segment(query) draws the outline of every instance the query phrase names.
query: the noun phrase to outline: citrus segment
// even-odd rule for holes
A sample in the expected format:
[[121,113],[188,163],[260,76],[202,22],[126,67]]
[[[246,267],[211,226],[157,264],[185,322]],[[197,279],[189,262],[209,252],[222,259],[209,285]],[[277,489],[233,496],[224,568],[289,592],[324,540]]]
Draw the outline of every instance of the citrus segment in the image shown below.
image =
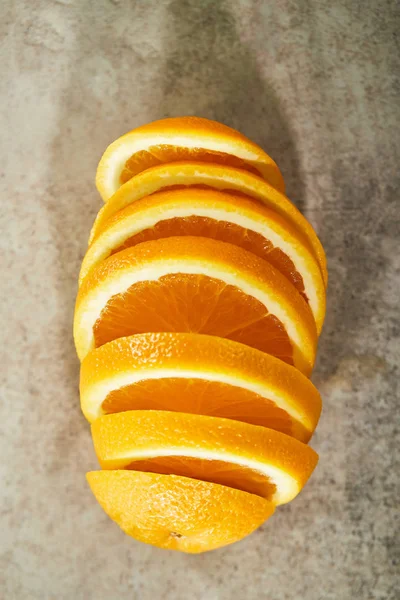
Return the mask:
[[240,540],[255,530],[274,513],[274,505],[260,497],[220,485],[182,477],[130,471],[100,471],[88,473],[87,478],[93,493],[104,510],[121,528],[124,532],[140,541],[163,548],[192,553],[198,553],[214,549]]
[[218,163],[246,169],[263,177],[279,190],[284,191],[284,181],[276,163],[257,145],[234,129],[213,121],[196,117],[180,117],[160,120],[141,126],[122,136],[111,144],[106,150],[99,163],[96,176],[96,186],[105,202],[114,194],[119,187],[133,176],[155,165],[185,160],[196,160],[208,163]]
[[[133,468],[137,461],[145,460],[148,468],[153,460],[171,457],[170,474],[203,478],[219,484],[221,475],[224,484],[245,491],[264,490],[267,499],[278,505],[291,501],[299,492],[310,476],[318,460],[317,454],[307,445],[287,435],[273,430],[228,419],[174,412],[148,410],[142,411],[136,410],[107,415],[96,420],[91,426],[94,445],[101,467],[107,469]],[[164,469],[169,463],[164,460]],[[173,466],[180,471],[173,472]]]
[[129,205],[144,197],[165,189],[180,187],[199,187],[243,194],[249,198],[257,201],[277,212],[293,225],[303,239],[303,243],[308,246],[318,260],[326,284],[327,280],[326,258],[324,250],[312,226],[289,199],[266,182],[258,177],[243,170],[230,167],[198,162],[182,162],[180,163],[170,163],[151,168],[137,175],[119,188],[98,213],[89,238],[90,243],[96,238],[107,220],[117,212]]
[[84,280],[79,290],[75,309],[74,334],[77,351],[81,360],[96,346],[121,336],[150,331],[189,331],[229,337],[277,356],[294,365],[306,374],[310,374],[315,360],[317,333],[310,307],[282,274],[265,261],[233,245],[205,238],[177,237],[146,242],[113,255],[96,267]]
[[314,315],[319,332],[322,327],[325,311],[325,287],[318,263],[294,227],[274,211],[241,196],[209,190],[188,189],[156,193],[137,201],[114,215],[100,229],[99,234],[89,248],[83,261],[80,276],[80,283],[92,268],[109,256],[127,248],[149,240],[175,236],[201,236],[232,243],[259,256],[273,265],[290,281],[309,303]]
[[321,400],[318,392],[311,382],[296,369],[273,357],[236,342],[211,336],[191,334],[152,333],[117,339],[89,353],[82,363],[80,383],[81,405],[86,418],[92,422],[104,414],[136,409],[156,409],[224,417],[271,428],[291,435],[304,442],[308,441],[317,424],[321,409]]

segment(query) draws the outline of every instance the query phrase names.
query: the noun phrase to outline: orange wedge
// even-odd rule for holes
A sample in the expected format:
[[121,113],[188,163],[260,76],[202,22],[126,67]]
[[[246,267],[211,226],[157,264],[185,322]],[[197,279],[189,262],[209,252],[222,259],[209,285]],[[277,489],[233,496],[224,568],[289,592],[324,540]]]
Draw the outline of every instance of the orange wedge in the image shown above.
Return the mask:
[[296,369],[278,359],[239,343],[210,336],[196,334],[150,333],[115,340],[89,353],[82,363],[80,383],[81,405],[86,418],[91,422],[106,414],[130,410],[157,409],[229,418],[274,429],[293,436],[304,442],[308,442],[317,424],[321,410],[321,401],[319,393],[310,381]]
[[303,243],[308,246],[317,259],[326,284],[327,278],[326,257],[322,246],[312,226],[288,198],[259,177],[241,169],[213,164],[197,162],[183,162],[179,163],[170,163],[150,168],[136,176],[120,187],[98,213],[88,241],[92,242],[99,234],[107,220],[117,212],[143,197],[173,187],[180,187],[197,186],[224,191],[234,192],[247,195],[251,199],[256,200],[278,213],[293,225],[303,239]]
[[287,503],[294,499],[309,478],[317,463],[318,456],[309,446],[289,436],[277,431],[228,419],[165,411],[137,410],[103,416],[95,421],[91,427],[96,454],[103,469],[129,469],[190,477],[224,485],[261,496],[277,505]]
[[94,495],[108,516],[118,524],[124,532],[140,541],[163,548],[191,553],[198,553],[210,550],[238,541],[251,533],[274,513],[274,505],[260,497],[228,487],[181,477],[129,471],[101,471],[87,473],[87,479]]
[[94,348],[114,339],[137,333],[164,331],[208,333],[242,342],[278,357],[295,366],[307,375],[311,373],[316,354],[317,332],[309,305],[282,274],[265,261],[234,245],[205,238],[195,238],[187,236],[148,241],[109,257],[92,270],[84,280],[78,292],[74,322],[74,335],[77,352],[81,360]]
[[105,202],[114,194],[121,185],[148,168],[161,164],[185,160],[189,160],[226,165],[241,168],[264,178],[278,190],[284,192],[284,181],[276,163],[257,145],[236,130],[214,121],[196,117],[180,117],[160,120],[141,126],[122,136],[111,144],[106,150],[99,163],[96,176],[96,186]]
[[317,331],[321,332],[325,311],[325,286],[317,260],[297,232],[296,228],[274,211],[244,197],[215,191],[186,188],[182,190],[160,192],[139,200],[117,213],[106,222],[89,248],[83,261],[80,276],[80,283],[92,268],[109,256],[121,250],[149,240],[184,235],[210,237],[218,240],[232,243],[255,254],[271,263],[290,281],[309,303],[317,325]]

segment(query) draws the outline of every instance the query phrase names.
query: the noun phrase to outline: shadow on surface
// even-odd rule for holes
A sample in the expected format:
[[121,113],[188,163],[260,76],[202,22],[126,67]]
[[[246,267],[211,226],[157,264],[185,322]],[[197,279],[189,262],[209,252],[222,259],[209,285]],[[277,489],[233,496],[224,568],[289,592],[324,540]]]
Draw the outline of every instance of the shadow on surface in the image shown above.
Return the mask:
[[[381,357],[377,347],[370,351],[371,334],[376,336],[386,321],[389,339],[395,326],[395,319],[382,316],[382,295],[385,288],[391,256],[385,251],[383,242],[398,239],[399,233],[399,216],[396,207],[399,185],[398,169],[389,167],[396,161],[390,153],[385,154],[383,139],[371,132],[369,144],[362,143],[371,125],[379,131],[379,116],[370,98],[364,103],[368,78],[364,82],[366,65],[369,66],[367,55],[358,55],[352,67],[351,75],[344,69],[332,79],[323,36],[318,25],[316,10],[309,8],[308,25],[312,33],[314,66],[325,77],[318,77],[317,83],[321,100],[324,129],[326,133],[326,168],[331,180],[328,196],[323,197],[316,220],[319,224],[318,231],[327,256],[329,273],[329,284],[327,296],[327,313],[318,353],[317,385],[322,385],[340,369],[343,361],[355,361],[361,371],[374,359],[379,373],[381,366]],[[354,141],[355,145],[343,154],[344,139],[348,147],[348,130],[355,121],[360,134]],[[394,100],[392,105],[388,103],[384,110],[388,121],[393,115],[400,116],[399,105]],[[339,111],[342,105],[346,106],[346,113]],[[342,86],[334,88],[340,80]],[[368,77],[373,81],[372,72]],[[382,177],[382,168],[386,176]]]
[[261,76],[251,50],[241,41],[234,18],[223,1],[205,0],[201,3],[194,0],[174,0],[170,3],[166,25],[169,43],[165,50],[165,64],[163,72],[160,116],[195,115],[220,121],[239,130],[261,146],[272,156],[279,166],[284,176],[288,196],[302,209],[304,205],[304,187],[301,179],[299,159],[287,121],[279,100],[271,86]]

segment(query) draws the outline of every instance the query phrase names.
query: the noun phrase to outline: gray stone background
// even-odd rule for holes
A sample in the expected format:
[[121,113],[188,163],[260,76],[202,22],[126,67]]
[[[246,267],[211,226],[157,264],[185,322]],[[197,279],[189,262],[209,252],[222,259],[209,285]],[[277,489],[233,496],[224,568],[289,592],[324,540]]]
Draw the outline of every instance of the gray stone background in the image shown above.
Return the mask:
[[[6,600],[230,599],[257,600],[394,600],[400,597],[395,577],[399,564],[398,527],[399,470],[398,417],[399,314],[399,263],[400,57],[399,48],[400,4],[394,0],[149,0],[4,0],[0,3],[1,245],[1,475],[0,598]],[[314,377],[325,401],[322,419],[312,444],[320,454],[320,465],[303,493],[248,539],[233,546],[200,556],[181,555],[147,547],[128,538],[103,514],[86,485],[84,472],[97,467],[87,425],[78,406],[78,365],[70,332],[78,271],[92,221],[101,204],[94,187],[95,167],[104,148],[123,132],[150,120],[184,113],[210,117],[240,129],[270,152],[283,170],[289,194],[315,226],[325,246],[330,270],[328,314]]]

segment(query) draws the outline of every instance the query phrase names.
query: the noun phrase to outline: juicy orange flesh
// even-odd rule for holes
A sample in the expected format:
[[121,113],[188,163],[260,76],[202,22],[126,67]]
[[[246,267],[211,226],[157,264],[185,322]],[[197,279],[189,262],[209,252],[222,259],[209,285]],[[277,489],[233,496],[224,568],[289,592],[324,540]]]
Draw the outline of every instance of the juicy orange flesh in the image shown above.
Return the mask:
[[155,281],[145,281],[134,284],[126,292],[115,295],[110,299],[102,311],[93,328],[95,348],[117,338],[146,332],[188,332],[208,334],[226,338],[243,343],[277,357],[293,365],[292,346],[285,329],[279,319],[269,313],[263,304],[234,286],[228,285],[217,279],[202,275],[177,273],[164,276]]
[[228,418],[277,430],[289,435],[293,435],[292,419],[286,411],[277,407],[274,402],[246,389],[220,382],[207,380],[199,378],[172,378],[147,379],[121,388],[110,393],[102,403],[102,409],[106,414],[132,410],[161,410]]
[[281,250],[273,245],[269,240],[257,233],[238,225],[205,217],[191,216],[189,217],[178,217],[161,221],[154,226],[128,238],[124,243],[112,252],[112,255],[126,248],[134,246],[142,242],[174,236],[197,236],[206,237],[234,244],[266,260],[281,272],[291,282],[307,301],[303,279],[290,258]]
[[270,500],[276,491],[276,487],[267,476],[255,470],[242,466],[219,460],[212,460],[181,456],[164,456],[135,461],[129,464],[125,469],[163,474],[183,476],[212,483],[217,483],[229,487],[254,494]]
[[134,176],[151,167],[167,163],[187,160],[211,163],[244,169],[249,172],[256,175],[261,176],[260,172],[254,167],[245,162],[243,159],[227,153],[199,148],[188,148],[165,144],[150,146],[148,150],[142,150],[135,153],[126,161],[124,168],[120,175],[120,183],[122,184],[127,182]]

